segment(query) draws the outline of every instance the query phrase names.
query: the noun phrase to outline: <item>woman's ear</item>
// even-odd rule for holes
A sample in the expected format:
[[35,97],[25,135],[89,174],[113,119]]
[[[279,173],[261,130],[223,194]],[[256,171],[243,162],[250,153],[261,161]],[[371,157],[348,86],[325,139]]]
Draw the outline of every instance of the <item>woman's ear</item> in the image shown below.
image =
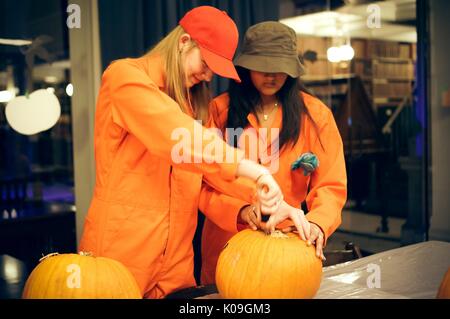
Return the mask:
[[182,51],[184,46],[188,44],[191,39],[191,36],[189,34],[185,33],[180,37],[179,42],[179,49],[180,53]]

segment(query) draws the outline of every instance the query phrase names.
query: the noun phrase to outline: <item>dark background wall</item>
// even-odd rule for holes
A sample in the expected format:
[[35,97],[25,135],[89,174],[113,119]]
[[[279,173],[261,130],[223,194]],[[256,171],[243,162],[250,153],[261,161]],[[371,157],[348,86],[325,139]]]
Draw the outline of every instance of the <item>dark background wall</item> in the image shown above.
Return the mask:
[[[127,1],[119,0],[99,0],[99,15],[102,56],[102,64],[104,69],[113,60],[126,57],[137,57],[142,55],[146,52],[172,30],[187,11],[195,7],[203,5],[209,5],[226,11],[237,24],[241,41],[247,28],[256,23],[267,20],[278,20],[279,14],[279,5],[278,0],[153,0],[131,0]],[[215,77],[212,86],[214,93],[218,94],[226,89],[228,80]]]

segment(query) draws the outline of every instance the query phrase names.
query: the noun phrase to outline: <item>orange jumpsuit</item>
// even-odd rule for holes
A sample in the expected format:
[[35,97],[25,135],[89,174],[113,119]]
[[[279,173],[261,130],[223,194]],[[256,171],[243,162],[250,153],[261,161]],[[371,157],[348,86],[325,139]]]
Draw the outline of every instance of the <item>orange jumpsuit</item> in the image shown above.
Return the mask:
[[[316,224],[324,231],[325,241],[337,228],[341,222],[341,212],[346,200],[347,192],[347,182],[342,140],[331,111],[318,99],[305,93],[301,93],[307,108],[318,127],[323,148],[320,143],[316,131],[309,117],[302,115],[301,124],[301,130],[298,141],[293,148],[284,149],[279,156],[279,168],[273,175],[281,188],[286,202],[293,207],[298,207],[306,199],[308,210],[307,219]],[[201,278],[202,284],[211,284],[215,282],[215,271],[217,260],[222,249],[226,243],[236,232],[230,232],[207,218],[205,221],[202,236],[202,267]],[[228,94],[224,93],[213,100],[210,107],[210,114],[215,126],[222,128],[227,120],[229,100]],[[313,152],[319,159],[320,163],[318,168],[309,176],[304,176],[302,168],[291,172],[291,164],[304,152]],[[236,213],[244,206],[250,203],[236,198],[221,211],[229,215],[231,209]],[[271,127],[280,129],[282,122],[282,111],[279,107]],[[246,129],[253,128],[258,130],[259,126],[256,117],[252,114],[248,114],[249,125]],[[206,217],[215,209],[221,209],[216,206],[204,205]],[[221,201],[226,202],[226,195],[222,195]],[[250,157],[248,148],[245,148],[246,156]],[[239,184],[237,179],[233,184]],[[210,188],[210,192],[216,192]],[[257,158],[250,158],[257,161]],[[235,186],[236,190],[240,186]]]
[[[236,214],[225,214],[214,207],[223,207],[228,204],[222,201],[223,195],[217,195],[209,191],[201,195],[203,174],[208,174],[210,182],[217,181],[219,190],[226,191],[226,187],[220,187],[221,183],[234,180],[239,160],[244,157],[244,153],[227,145],[219,137],[203,136],[204,128],[190,116],[182,112],[178,104],[164,93],[165,75],[162,58],[146,56],[138,59],[123,59],[112,63],[104,73],[96,107],[95,133],[96,183],[93,198],[85,222],[79,251],[89,251],[98,256],[104,256],[118,260],[130,270],[136,279],[144,298],[160,298],[177,289],[194,286],[192,240],[196,229],[198,208],[212,212],[207,216],[229,231],[236,231]],[[176,164],[171,157],[172,148],[180,141],[172,139],[172,131],[183,127],[193,136],[199,131],[202,141],[201,149],[193,143],[184,151],[193,158],[203,159],[200,163]],[[212,145],[223,149],[224,159],[215,161],[204,149]],[[234,163],[225,163],[226,152],[231,152]],[[245,200],[250,200],[243,195],[231,192],[230,194]],[[216,211],[221,216],[212,216]],[[204,190],[211,187],[204,184]],[[207,203],[210,209],[203,207]]]

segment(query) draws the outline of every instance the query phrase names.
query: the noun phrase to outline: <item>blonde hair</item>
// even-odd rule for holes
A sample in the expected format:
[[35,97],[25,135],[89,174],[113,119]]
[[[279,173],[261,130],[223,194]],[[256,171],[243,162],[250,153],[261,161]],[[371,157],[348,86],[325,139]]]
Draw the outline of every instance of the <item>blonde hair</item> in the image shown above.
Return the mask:
[[[196,119],[204,121],[201,123],[205,124],[208,118],[208,106],[211,99],[211,94],[208,83],[203,81],[195,85],[189,89],[185,87],[186,77],[182,67],[181,55],[178,46],[180,37],[187,32],[181,26],[177,26],[164,38],[145,55],[159,55],[164,59],[166,75],[166,93],[180,105],[182,111],[187,113],[190,108]],[[186,52],[198,47],[194,40],[190,40]]]

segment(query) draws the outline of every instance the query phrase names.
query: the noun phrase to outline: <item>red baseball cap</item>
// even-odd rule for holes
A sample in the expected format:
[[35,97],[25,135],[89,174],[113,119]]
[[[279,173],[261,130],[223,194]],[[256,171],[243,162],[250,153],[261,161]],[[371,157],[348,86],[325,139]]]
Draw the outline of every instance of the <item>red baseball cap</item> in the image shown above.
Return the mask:
[[233,63],[233,58],[238,44],[239,38],[238,30],[233,20],[228,16],[226,12],[210,6],[199,6],[186,13],[179,23],[184,29],[198,45],[205,62],[212,71],[217,74],[241,82]]

